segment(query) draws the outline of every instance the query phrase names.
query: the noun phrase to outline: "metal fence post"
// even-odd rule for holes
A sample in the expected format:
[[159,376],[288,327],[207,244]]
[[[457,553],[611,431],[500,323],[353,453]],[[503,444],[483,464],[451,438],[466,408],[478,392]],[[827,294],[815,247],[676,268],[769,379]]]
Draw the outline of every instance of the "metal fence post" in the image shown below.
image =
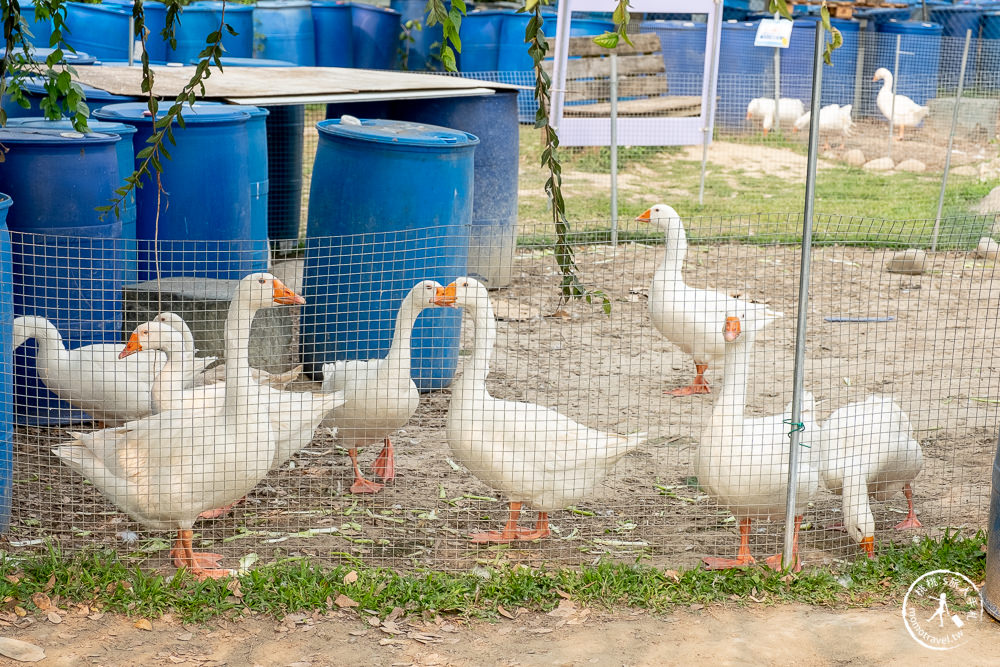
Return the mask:
[[782,567],[787,569],[794,565],[792,554],[795,534],[796,502],[800,448],[800,433],[796,426],[801,419],[809,281],[810,269],[812,225],[813,221],[819,133],[819,113],[821,101],[824,36],[824,29],[821,21],[817,21],[815,37],[807,169],[804,208],[794,362],[792,408],[789,449],[789,465],[787,481],[785,528]]
[[780,56],[781,48],[774,48],[773,68],[774,70],[774,97],[775,103],[774,126],[773,128],[776,133],[780,131],[780,104],[781,82]]
[[721,38],[719,43],[715,43],[715,37],[720,29],[719,24],[722,12],[722,0],[716,0],[716,6],[715,11],[712,15],[714,21],[707,27],[710,32],[706,39],[712,40],[712,46],[710,50],[709,76],[710,80],[703,83],[703,87],[708,89],[707,99],[703,94],[703,102],[702,115],[705,120],[702,129],[703,134],[702,155],[700,172],[698,201],[699,205],[704,205],[704,196],[708,147],[711,140],[714,127],[714,113],[717,79],[716,66],[718,54],[718,50],[721,46]]
[[960,103],[963,91],[964,80],[972,32],[970,28],[967,32],[960,67],[960,72],[953,111],[944,167],[938,201],[935,223],[933,228],[931,250],[936,251],[940,227],[943,205],[950,166],[951,156],[956,129]]
[[610,133],[610,161],[611,183],[611,240],[612,248],[617,247],[618,237],[618,186],[617,181],[618,165],[617,113],[618,91],[618,66],[616,53],[612,51],[610,55],[610,118],[611,122]]
[[128,24],[129,28],[128,45],[128,66],[134,66],[134,41],[135,21],[134,16],[130,15]]
[[887,148],[887,156],[892,159],[892,149],[895,109],[896,96],[898,81],[899,58],[901,47],[901,36],[903,35],[898,34],[896,39],[895,58],[892,85],[891,91],[892,95],[891,101],[892,101],[889,120],[889,128]]

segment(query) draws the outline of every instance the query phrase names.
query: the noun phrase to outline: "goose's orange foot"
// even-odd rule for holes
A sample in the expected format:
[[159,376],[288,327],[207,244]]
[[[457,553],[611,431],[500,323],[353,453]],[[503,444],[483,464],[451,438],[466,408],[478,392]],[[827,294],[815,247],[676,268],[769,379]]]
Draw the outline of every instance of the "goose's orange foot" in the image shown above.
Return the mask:
[[382,489],[384,485],[368,480],[362,477],[357,477],[350,488],[351,494],[372,494],[377,493]]
[[238,504],[245,502],[246,498],[245,496],[232,503],[225,505],[220,508],[205,511],[198,515],[198,518],[203,519],[215,519],[224,516],[228,513]]
[[[214,579],[219,579],[228,577],[234,575],[233,571],[228,569],[215,567],[197,567],[190,568],[191,573],[201,581],[209,578]],[[196,558],[200,554],[195,554]]]
[[394,450],[390,439],[386,438],[384,442],[384,446],[375,461],[372,467],[373,472],[381,478],[385,480],[391,480],[395,478]]
[[740,557],[733,559],[710,557],[706,557],[702,559],[706,570],[721,570],[747,567],[756,564],[754,557]]
[[674,396],[686,396],[700,394],[710,394],[711,392],[709,385],[707,384],[693,384],[672,390],[665,390],[665,393]]
[[[766,565],[773,570],[780,572],[783,570],[782,562],[783,560],[783,554],[779,552],[779,553],[767,558],[765,561]],[[801,563],[797,554],[793,555],[793,566],[791,571],[795,573],[801,572],[802,568]]]
[[216,568],[223,557],[219,554],[204,552],[192,552],[192,561],[188,562],[184,557],[184,550],[176,547],[169,552],[176,567],[187,567],[193,570],[197,568],[210,569]]
[[917,519],[915,515],[908,515],[905,519],[895,526],[895,530],[902,530],[909,529],[918,528],[922,526],[921,522]]

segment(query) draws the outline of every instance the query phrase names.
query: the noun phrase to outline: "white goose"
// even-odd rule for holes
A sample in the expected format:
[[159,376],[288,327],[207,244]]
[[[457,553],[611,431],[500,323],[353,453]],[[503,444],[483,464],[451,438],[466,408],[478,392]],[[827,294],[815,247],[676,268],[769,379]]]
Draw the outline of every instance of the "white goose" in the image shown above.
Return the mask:
[[37,341],[36,368],[39,379],[55,394],[75,407],[84,410],[97,420],[109,424],[115,424],[149,415],[151,411],[151,385],[155,374],[165,361],[163,354],[151,352],[132,358],[119,361],[120,344],[95,344],[67,350],[58,329],[46,318],[35,316],[22,316],[13,321],[13,343],[15,349],[32,337]]
[[[726,343],[723,387],[715,403],[710,423],[701,436],[694,463],[699,485],[706,489],[720,504],[727,507],[739,521],[740,543],[737,559],[703,558],[708,569],[722,569],[745,566],[755,562],[748,548],[751,520],[784,515],[789,465],[789,426],[783,422],[791,413],[759,418],[745,418],[746,386],[750,354],[756,333],[773,318],[769,316],[755,321],[732,315],[727,317],[722,330]],[[797,537],[804,507],[818,491],[819,475],[810,449],[803,448],[799,463],[794,543],[792,556],[795,572],[800,569],[797,551]],[[804,398],[802,443],[808,444],[816,435],[817,427],[807,412],[812,403],[811,395]],[[778,553],[765,561],[774,569],[781,569],[782,556]]]
[[74,440],[52,449],[56,457],[84,476],[122,510],[151,529],[178,531],[173,558],[177,567],[186,567],[199,578],[228,576],[229,571],[218,567],[219,554],[194,554],[192,547],[192,525],[201,512],[230,503],[251,490],[270,470],[276,449],[265,405],[261,402],[260,385],[253,381],[248,360],[249,335],[254,312],[277,303],[288,304],[305,302],[270,273],[254,273],[241,280],[231,304],[226,326],[227,375],[225,405],[221,410],[169,411],[131,422],[120,428],[73,434]]
[[395,478],[394,454],[390,434],[404,426],[416,411],[419,401],[419,393],[411,377],[411,334],[417,318],[424,309],[434,305],[440,283],[426,279],[416,284],[402,301],[397,315],[392,343],[385,359],[342,361],[323,364],[323,391],[344,391],[347,401],[333,412],[333,418],[338,427],[338,438],[346,445],[353,464],[355,478],[351,488],[352,493],[377,493],[383,486],[364,478],[357,461],[357,447],[383,442],[383,448],[373,464],[374,473],[387,480]]
[[684,225],[676,211],[666,204],[659,204],[645,211],[635,220],[652,223],[666,232],[664,259],[654,275],[649,294],[649,309],[653,326],[670,341],[687,354],[693,356],[696,367],[696,376],[690,385],[666,392],[676,396],[711,393],[704,375],[709,365],[722,359],[726,346],[721,332],[728,313],[755,320],[764,315],[773,318],[782,317],[781,313],[768,309],[765,305],[748,302],[714,290],[689,287],[684,281],[682,270],[687,250],[687,243]]
[[[492,397],[485,386],[496,336],[496,324],[488,292],[475,278],[458,278],[439,294],[437,304],[465,308],[472,317],[475,329],[473,356],[461,376],[452,386],[446,429],[448,442],[454,454],[475,475],[510,498],[509,518],[503,530],[472,534],[474,543],[538,539],[549,535],[548,512],[565,507],[592,493],[605,477],[610,467],[628,452],[646,442],[646,435],[641,433],[624,436],[600,432],[577,423],[553,410],[536,404],[501,400]],[[534,530],[518,528],[518,520],[523,502],[539,511]]]
[[875,71],[872,81],[882,80],[883,84],[877,96],[876,101],[878,108],[887,120],[891,118],[894,126],[899,128],[899,140],[903,139],[905,127],[914,127],[920,124],[929,112],[929,106],[921,106],[907,96],[893,93],[893,76],[887,68],[879,68]]
[[[775,118],[775,102],[773,98],[756,98],[751,100],[748,105],[746,119],[758,119],[762,121],[763,133],[765,137],[773,127]],[[781,123],[787,125],[795,122],[804,112],[804,105],[801,100],[793,98],[780,98],[778,106],[778,118]]]
[[868,497],[880,501],[888,500],[902,489],[908,505],[908,516],[894,528],[898,530],[922,526],[914,512],[911,484],[922,468],[922,451],[918,442],[911,437],[912,429],[907,415],[890,397],[871,395],[863,401],[850,404],[833,412],[821,427],[819,441],[822,481],[829,491],[843,496],[842,505],[844,527],[850,536],[863,547],[869,557],[874,557],[874,542],[875,524]]
[[[169,311],[163,311],[154,320],[163,323],[180,332],[183,338],[183,355],[175,359],[171,356],[171,369],[164,368],[160,372],[184,372],[185,376],[189,375],[196,378],[196,385],[212,384],[223,381],[225,377],[225,362],[205,370],[217,357],[195,357],[197,351],[193,335],[188,325],[180,315]],[[278,388],[283,388],[301,374],[303,366],[299,365],[283,373],[272,373],[256,368],[251,369],[254,378],[259,382]]]
[[[853,105],[840,106],[835,103],[821,108],[819,115],[819,131],[821,135],[839,133],[842,139],[841,148],[845,147],[845,138],[851,135],[853,124],[851,116]],[[793,127],[796,132],[808,128],[811,120],[811,111],[806,111],[801,117],[796,120]],[[831,148],[827,140],[824,145],[824,150]]]

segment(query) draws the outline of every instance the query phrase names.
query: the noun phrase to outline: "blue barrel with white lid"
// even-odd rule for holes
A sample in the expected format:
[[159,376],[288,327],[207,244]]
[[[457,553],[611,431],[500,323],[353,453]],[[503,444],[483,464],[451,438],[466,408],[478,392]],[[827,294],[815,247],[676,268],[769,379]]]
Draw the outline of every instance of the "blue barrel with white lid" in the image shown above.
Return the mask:
[[353,67],[353,41],[352,8],[350,3],[336,0],[312,0],[312,12],[314,27],[315,65],[323,67]]
[[[7,113],[9,118],[28,117],[39,117],[44,115],[41,106],[41,101],[49,96],[46,86],[47,80],[39,77],[30,77],[23,80],[24,96],[29,103],[29,107],[25,108],[13,102],[7,93],[3,96],[2,107]],[[140,100],[137,98],[113,94],[86,84],[78,83],[83,91],[86,103],[91,113],[105,105]],[[70,116],[69,111],[63,115]]]
[[[117,146],[119,135],[26,127],[0,128],[0,143],[8,149],[0,168],[0,183],[15,202],[8,211],[7,222],[12,242],[14,316],[33,315],[44,317],[54,324],[70,349],[86,344],[120,342],[122,319],[122,290],[125,274],[125,254],[121,222],[112,214],[103,215],[94,209],[111,203],[119,176]],[[62,424],[88,420],[88,416],[58,399],[40,381],[35,370],[35,342],[30,341],[15,351],[15,411],[19,423],[34,425]],[[49,174],[44,180],[38,174]]]
[[361,3],[352,3],[352,31],[353,67],[367,69],[391,69],[395,67],[397,59],[398,38],[401,28],[400,13],[392,9]]
[[[248,111],[224,105],[201,105],[193,108],[185,106],[181,113],[186,126],[176,125],[172,131],[176,143],[169,146],[170,160],[162,159],[163,171],[160,176],[163,192],[159,194],[153,180],[145,175],[137,196],[138,280],[143,281],[159,277],[188,276],[237,280],[249,273],[266,269],[266,262],[260,258],[260,238],[254,238],[250,202]],[[153,120],[144,103],[131,103],[106,106],[94,114],[102,120],[120,122],[135,126],[134,147],[138,154],[153,133]],[[161,110],[157,116],[163,118],[167,111]]]
[[[10,326],[2,326],[0,330],[0,533],[6,533],[9,526],[12,502],[13,440],[13,421],[12,408],[14,396],[13,381],[14,374],[12,361],[13,345]],[[6,224],[7,213],[12,203],[11,196],[0,193],[0,281],[6,286],[11,286],[13,277],[11,240]],[[12,289],[2,289],[0,293],[0,322],[10,322],[14,319]]]
[[253,8],[254,32],[254,57],[289,61],[301,66],[315,66],[315,53],[314,28],[311,3],[307,0],[259,0]]
[[[417,282],[429,278],[445,284],[466,273],[473,200],[474,152],[479,139],[467,133],[431,125],[391,120],[361,120],[349,116],[318,122],[319,142],[312,178],[303,287],[306,304],[302,310],[300,336],[304,365],[312,377],[319,377],[326,361],[383,358],[391,345],[398,308],[407,293]],[[411,377],[423,392],[448,386],[457,367],[461,322],[461,311],[441,308],[425,309],[413,330]]]

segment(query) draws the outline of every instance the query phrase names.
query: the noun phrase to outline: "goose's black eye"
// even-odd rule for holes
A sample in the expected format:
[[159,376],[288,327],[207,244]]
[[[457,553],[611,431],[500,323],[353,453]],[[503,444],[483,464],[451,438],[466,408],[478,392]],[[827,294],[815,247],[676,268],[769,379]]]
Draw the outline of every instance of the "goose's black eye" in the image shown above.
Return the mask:
[[469,285],[469,283],[467,282],[463,282],[462,286],[464,287],[468,287]]
[[262,278],[260,279],[258,279],[259,284],[264,285],[266,282],[266,280]]

